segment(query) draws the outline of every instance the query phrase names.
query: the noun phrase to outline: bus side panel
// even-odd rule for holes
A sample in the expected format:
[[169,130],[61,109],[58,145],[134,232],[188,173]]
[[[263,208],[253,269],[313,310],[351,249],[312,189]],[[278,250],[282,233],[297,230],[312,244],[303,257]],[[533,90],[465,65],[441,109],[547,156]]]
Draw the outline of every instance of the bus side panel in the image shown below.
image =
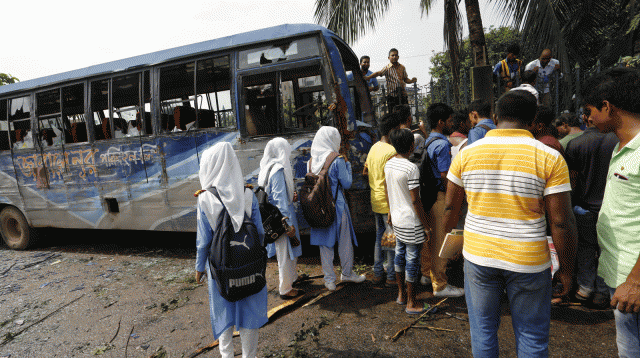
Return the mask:
[[13,162],[11,157],[11,153],[7,151],[2,153],[5,155],[0,155],[0,204],[10,204],[24,210],[24,204],[18,188]]
[[63,224],[64,227],[81,228],[94,228],[104,213],[104,209],[100,197],[100,193],[97,183],[97,165],[100,151],[88,143],[78,144],[65,147],[65,158],[67,170],[64,174],[64,179],[67,189],[68,210],[78,220]]

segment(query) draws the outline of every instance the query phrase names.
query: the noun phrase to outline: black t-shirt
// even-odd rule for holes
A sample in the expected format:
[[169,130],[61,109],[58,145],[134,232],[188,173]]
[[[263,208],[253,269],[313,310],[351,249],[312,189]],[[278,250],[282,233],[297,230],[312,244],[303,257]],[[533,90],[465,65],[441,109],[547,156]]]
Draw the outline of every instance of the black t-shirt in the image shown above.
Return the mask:
[[598,131],[597,128],[591,127],[585,130],[583,134],[569,141],[566,147],[565,156],[570,172],[575,172],[572,176],[572,181],[575,177],[575,182],[576,186],[572,193],[572,203],[597,214],[601,208],[609,166],[614,148],[619,141],[617,137],[614,133],[603,134]]

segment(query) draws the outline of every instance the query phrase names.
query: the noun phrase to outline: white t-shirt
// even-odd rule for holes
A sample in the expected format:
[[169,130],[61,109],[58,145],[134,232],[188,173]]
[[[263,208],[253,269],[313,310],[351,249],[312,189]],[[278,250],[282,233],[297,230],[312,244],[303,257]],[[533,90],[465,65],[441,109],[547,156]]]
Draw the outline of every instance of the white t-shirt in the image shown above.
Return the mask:
[[417,166],[405,158],[392,157],[386,164],[384,169],[387,187],[390,213],[395,234],[397,239],[409,244],[418,244],[424,242],[425,238],[424,229],[418,216],[414,209],[409,191],[419,187],[419,170]]
[[538,105],[540,104],[538,90],[533,86],[527,83],[524,83],[519,86],[511,89],[511,91],[518,90],[528,91],[529,92],[535,96]]
[[551,80],[551,76],[555,70],[555,65],[560,63],[557,59],[552,58],[545,67],[541,67],[539,58],[533,61],[526,65],[525,71],[529,70],[533,70],[535,67],[539,67],[537,73],[536,88],[542,88],[542,93],[547,93],[550,91],[549,87],[549,83]]

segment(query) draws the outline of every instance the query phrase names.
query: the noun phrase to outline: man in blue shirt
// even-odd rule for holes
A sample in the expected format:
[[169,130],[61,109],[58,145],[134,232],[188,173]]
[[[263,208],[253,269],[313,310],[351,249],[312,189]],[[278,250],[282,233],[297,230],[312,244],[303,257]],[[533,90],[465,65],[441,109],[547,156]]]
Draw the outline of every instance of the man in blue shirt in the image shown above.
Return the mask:
[[[360,66],[362,73],[363,77],[371,75],[373,73],[369,71],[370,63],[370,57],[365,55],[360,58]],[[367,81],[368,87],[369,92],[375,92],[379,90],[379,85],[377,79],[374,77]],[[347,74],[347,79],[352,82],[353,79],[353,74]]]
[[421,283],[425,285],[431,283],[435,297],[459,297],[464,295],[464,290],[448,284],[446,269],[448,260],[439,256],[439,252],[445,237],[444,225],[445,193],[447,184],[446,176],[451,164],[451,144],[446,137],[453,132],[453,109],[444,103],[434,103],[427,110],[427,119],[430,124],[431,132],[425,142],[430,144],[425,145],[426,154],[430,157],[433,164],[433,175],[439,179],[439,185],[437,199],[431,208],[425,208],[431,228],[431,237],[423,246],[421,253],[421,266],[422,276]]
[[478,140],[483,138],[489,130],[497,128],[491,117],[491,104],[485,100],[478,99],[472,102],[468,108],[470,121],[473,127],[468,134],[468,140],[466,144],[469,145]]

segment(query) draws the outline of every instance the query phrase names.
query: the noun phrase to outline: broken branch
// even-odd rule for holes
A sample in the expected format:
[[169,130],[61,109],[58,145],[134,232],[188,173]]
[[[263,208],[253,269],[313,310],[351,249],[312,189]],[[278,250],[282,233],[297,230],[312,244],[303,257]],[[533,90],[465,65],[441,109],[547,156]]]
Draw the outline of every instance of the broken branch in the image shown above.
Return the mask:
[[17,263],[17,259],[10,267],[0,274],[0,275],[4,275],[10,271]]
[[128,345],[132,334],[135,326],[133,324],[129,334],[127,338],[125,349],[125,356],[123,357],[127,358],[127,355]]
[[394,343],[402,334],[406,333],[407,330],[411,328],[417,323],[427,314],[437,307],[445,301],[448,299],[444,298],[436,304],[432,306],[415,320],[410,324],[396,333],[391,339]]
[[121,317],[120,320],[119,320],[117,329],[113,337],[109,342],[109,344],[113,342],[113,341],[117,336],[119,332],[121,325]]

